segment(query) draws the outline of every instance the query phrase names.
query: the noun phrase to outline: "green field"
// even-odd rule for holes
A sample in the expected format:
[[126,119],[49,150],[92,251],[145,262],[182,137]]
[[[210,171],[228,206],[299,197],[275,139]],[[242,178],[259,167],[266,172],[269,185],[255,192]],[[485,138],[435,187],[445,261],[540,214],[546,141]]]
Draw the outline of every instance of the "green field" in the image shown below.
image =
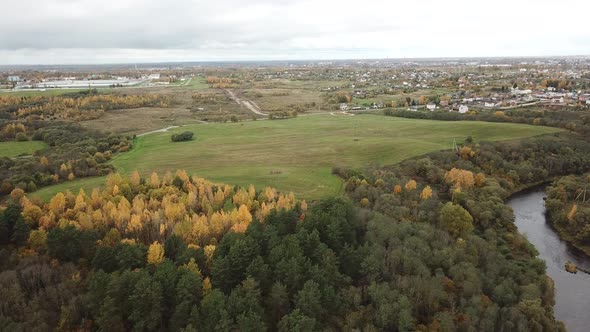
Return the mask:
[[206,82],[204,77],[196,76],[191,78],[187,85],[182,85],[195,90],[204,90],[209,89],[209,85]]
[[29,155],[34,153],[35,151],[43,149],[46,145],[45,143],[38,141],[25,141],[23,142],[0,142],[0,157],[14,157],[18,156],[22,154]]
[[[341,193],[342,181],[331,173],[331,167],[335,165],[362,167],[371,163],[390,164],[433,151],[452,148],[453,139],[462,142],[468,135],[477,140],[503,140],[516,139],[560,131],[553,128],[515,124],[458,121],[454,122],[407,119],[377,115],[343,116],[316,115],[287,120],[265,121],[253,121],[238,123],[189,125],[166,133],[157,133],[137,138],[133,150],[118,156],[112,162],[118,171],[127,174],[136,169],[145,176],[154,170],[160,173],[184,169],[191,173],[214,181],[240,185],[254,184],[258,188],[272,186],[284,191],[293,191],[299,198],[316,199]],[[37,194],[44,198],[62,190],[80,187],[91,188],[101,182],[101,177],[70,182],[40,190]],[[171,143],[170,138],[172,132],[193,131],[196,137],[194,141]]]

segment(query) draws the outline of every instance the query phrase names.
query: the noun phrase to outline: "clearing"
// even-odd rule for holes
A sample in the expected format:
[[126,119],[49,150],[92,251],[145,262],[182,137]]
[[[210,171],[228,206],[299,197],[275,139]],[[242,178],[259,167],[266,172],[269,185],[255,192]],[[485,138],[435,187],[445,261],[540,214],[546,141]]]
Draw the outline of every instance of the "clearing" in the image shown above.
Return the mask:
[[[136,138],[133,150],[115,157],[112,162],[119,172],[128,174],[135,170],[147,177],[153,170],[162,173],[184,168],[187,172],[215,181],[238,185],[254,184],[259,190],[265,186],[272,186],[284,191],[293,191],[298,197],[312,200],[340,194],[343,181],[330,173],[333,165],[362,167],[372,163],[384,165],[391,164],[433,151],[452,148],[453,138],[460,142],[470,135],[477,141],[510,140],[561,131],[554,128],[516,124],[462,121],[457,122],[408,119],[367,114],[355,116],[339,116],[321,115],[283,120],[188,125],[162,133],[156,133]],[[86,190],[100,183],[100,178],[73,181],[42,189],[36,193],[44,199],[67,188],[76,191],[82,185]],[[191,130],[195,135],[195,139],[187,142],[171,142],[171,134]]]
[[15,157],[21,155],[32,155],[35,151],[43,149],[47,146],[44,142],[38,141],[29,141],[17,142],[12,141],[8,142],[0,142],[0,157]]

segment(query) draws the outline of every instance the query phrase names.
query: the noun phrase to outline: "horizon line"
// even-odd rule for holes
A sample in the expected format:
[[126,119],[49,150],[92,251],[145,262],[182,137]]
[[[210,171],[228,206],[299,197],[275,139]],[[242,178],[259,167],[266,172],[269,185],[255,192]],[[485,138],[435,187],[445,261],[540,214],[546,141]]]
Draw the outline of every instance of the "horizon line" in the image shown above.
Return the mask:
[[0,68],[7,67],[20,67],[49,66],[53,67],[68,66],[97,66],[120,65],[137,65],[160,64],[179,64],[202,63],[245,63],[268,62],[327,62],[366,61],[399,60],[416,60],[420,61],[431,60],[448,60],[487,59],[541,59],[564,58],[590,58],[590,54],[573,54],[571,55],[510,55],[488,56],[446,56],[424,57],[396,57],[374,58],[356,58],[312,59],[278,59],[222,60],[196,60],[139,62],[126,61],[122,62],[68,63],[63,63],[53,64],[43,63],[27,64],[23,63],[19,64],[0,64]]

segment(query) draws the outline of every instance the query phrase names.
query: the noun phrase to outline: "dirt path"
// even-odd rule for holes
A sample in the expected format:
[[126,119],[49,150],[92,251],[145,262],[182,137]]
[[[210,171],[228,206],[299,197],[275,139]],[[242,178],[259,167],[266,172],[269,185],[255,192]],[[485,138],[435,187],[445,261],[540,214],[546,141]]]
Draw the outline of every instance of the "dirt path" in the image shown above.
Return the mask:
[[233,93],[234,92],[228,89],[225,89],[225,91],[229,96],[231,99],[235,101],[238,105],[246,107],[248,109],[254,113],[261,116],[268,116],[268,113],[262,112],[258,105],[253,102],[246,100],[242,100]]
[[147,132],[145,133],[138,134],[137,137],[139,137],[155,133],[164,132],[165,132],[171,129],[177,128],[180,126],[170,126],[165,128],[164,128]]
[[333,116],[342,116],[340,115],[349,116],[354,116],[356,115],[351,113],[345,112],[330,112],[329,114]]

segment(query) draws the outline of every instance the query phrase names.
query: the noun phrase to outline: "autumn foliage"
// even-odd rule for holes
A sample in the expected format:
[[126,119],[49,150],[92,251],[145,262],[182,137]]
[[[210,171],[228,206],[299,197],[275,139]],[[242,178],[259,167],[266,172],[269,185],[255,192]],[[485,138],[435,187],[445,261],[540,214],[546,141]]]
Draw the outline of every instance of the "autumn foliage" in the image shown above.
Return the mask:
[[118,174],[111,174],[107,179],[105,189],[95,189],[88,194],[82,189],[76,196],[70,192],[56,194],[46,205],[34,202],[21,195],[20,201],[26,221],[31,227],[46,231],[56,227],[73,226],[78,229],[103,231],[116,230],[122,240],[136,241],[150,246],[148,259],[149,263],[159,263],[163,254],[158,246],[174,233],[188,244],[203,247],[216,244],[226,232],[243,233],[255,217],[262,221],[274,209],[291,209],[297,204],[306,208],[305,202],[298,202],[292,194],[283,194],[269,187],[257,192],[253,186],[246,188],[235,188],[228,185],[214,184],[204,179],[190,176],[184,171],[177,171],[174,177],[169,172],[160,179],[157,173],[152,173],[148,180],[141,178],[136,171],[127,179]]
[[469,171],[457,168],[453,168],[445,174],[445,179],[449,184],[453,185],[453,188],[459,190],[464,189],[468,189],[474,186],[475,180],[473,173]]
[[170,101],[168,97],[153,94],[133,95],[97,94],[77,97],[59,96],[48,97],[44,96],[19,97],[15,96],[0,96],[0,110],[4,110],[12,114],[13,117],[22,120],[36,120],[63,119],[79,121],[99,118],[105,111],[117,109],[123,109],[143,107],[169,107]]

